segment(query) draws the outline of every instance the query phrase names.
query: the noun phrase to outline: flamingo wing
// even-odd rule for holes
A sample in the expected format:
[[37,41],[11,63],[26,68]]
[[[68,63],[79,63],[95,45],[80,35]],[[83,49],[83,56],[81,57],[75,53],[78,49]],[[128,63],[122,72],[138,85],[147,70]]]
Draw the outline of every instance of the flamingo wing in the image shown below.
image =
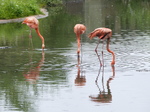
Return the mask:
[[89,34],[89,38],[91,39],[97,36],[98,37],[101,39],[105,39],[105,36],[113,31],[109,30],[111,29],[105,28],[98,28],[96,29],[92,32]]
[[102,31],[97,28],[98,29],[96,29],[87,36],[91,39],[97,36],[99,37],[100,36]]
[[24,24],[28,24],[26,25],[30,27],[31,28],[35,28],[33,29],[38,28],[39,22],[35,17],[28,17],[21,23]]

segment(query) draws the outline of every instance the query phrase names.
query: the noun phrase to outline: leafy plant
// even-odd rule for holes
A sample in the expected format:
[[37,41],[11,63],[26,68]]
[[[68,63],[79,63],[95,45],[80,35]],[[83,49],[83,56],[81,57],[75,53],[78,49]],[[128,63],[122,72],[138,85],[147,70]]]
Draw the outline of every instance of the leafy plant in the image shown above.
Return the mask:
[[1,0],[0,5],[1,9],[0,12],[0,19],[9,19],[21,17],[32,15],[39,14],[41,14],[40,8],[39,7],[36,1],[37,0],[26,0],[24,3],[24,0]]

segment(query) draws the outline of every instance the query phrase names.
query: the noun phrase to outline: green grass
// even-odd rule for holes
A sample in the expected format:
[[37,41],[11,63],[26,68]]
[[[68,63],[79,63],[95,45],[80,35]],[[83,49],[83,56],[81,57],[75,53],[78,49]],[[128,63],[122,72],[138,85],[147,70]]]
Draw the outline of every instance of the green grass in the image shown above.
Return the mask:
[[0,0],[0,19],[9,19],[23,17],[31,15],[41,14],[39,5],[38,5],[36,0]]
[[11,19],[15,18],[24,17],[32,15],[42,14],[42,11],[41,13],[40,8],[46,6],[46,5],[51,7],[52,6],[57,6],[61,4],[62,4],[62,0],[0,0],[0,19]]

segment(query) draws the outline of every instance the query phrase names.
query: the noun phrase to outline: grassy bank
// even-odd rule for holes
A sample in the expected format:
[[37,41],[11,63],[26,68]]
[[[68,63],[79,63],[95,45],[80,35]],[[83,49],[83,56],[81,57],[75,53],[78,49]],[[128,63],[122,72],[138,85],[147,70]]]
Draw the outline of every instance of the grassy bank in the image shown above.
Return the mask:
[[1,6],[0,15],[0,19],[9,19],[21,17],[32,15],[39,14],[41,13],[39,7],[36,2],[36,0],[25,0],[27,1],[21,0],[1,0],[0,8]]
[[52,3],[54,4],[59,2],[59,4],[61,0],[0,0],[0,19],[12,19],[22,17],[33,15],[42,14],[40,10],[41,6],[42,3],[42,6],[47,5],[47,3]]

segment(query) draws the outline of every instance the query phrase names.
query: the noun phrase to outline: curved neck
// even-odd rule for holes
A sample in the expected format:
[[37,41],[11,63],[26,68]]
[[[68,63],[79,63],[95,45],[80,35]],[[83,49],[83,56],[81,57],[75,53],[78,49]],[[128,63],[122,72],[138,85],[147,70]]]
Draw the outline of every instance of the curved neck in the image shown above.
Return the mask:
[[111,65],[114,65],[115,63],[115,56],[114,52],[109,49],[109,45],[110,39],[109,37],[107,40],[107,51],[111,53],[112,55],[113,56]]
[[44,38],[40,33],[39,29],[37,28],[35,29],[39,37],[41,38],[42,42],[42,48],[43,50],[45,46],[44,42]]

